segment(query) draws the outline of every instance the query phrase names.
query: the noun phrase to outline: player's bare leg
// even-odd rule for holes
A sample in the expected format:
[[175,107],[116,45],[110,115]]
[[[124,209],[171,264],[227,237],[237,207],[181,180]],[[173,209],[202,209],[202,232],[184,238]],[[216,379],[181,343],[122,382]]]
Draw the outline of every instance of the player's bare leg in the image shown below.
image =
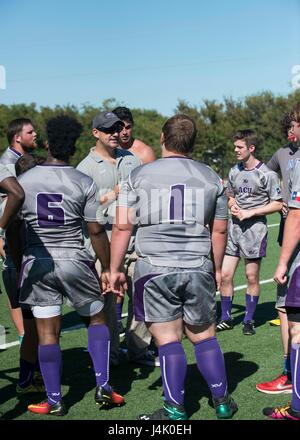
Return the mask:
[[223,260],[221,277],[220,292],[221,308],[222,312],[221,317],[217,325],[217,331],[228,330],[233,328],[233,325],[231,315],[232,302],[234,294],[234,289],[233,280],[235,272],[241,258],[234,256],[225,255]]

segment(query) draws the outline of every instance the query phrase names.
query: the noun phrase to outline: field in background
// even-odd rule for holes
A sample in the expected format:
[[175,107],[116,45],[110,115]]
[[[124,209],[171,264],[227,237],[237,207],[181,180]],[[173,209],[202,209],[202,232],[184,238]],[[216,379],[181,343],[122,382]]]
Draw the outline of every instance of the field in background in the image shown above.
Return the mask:
[[[224,353],[229,382],[229,388],[240,408],[232,420],[263,420],[262,408],[269,405],[286,403],[289,399],[289,395],[270,396],[259,393],[255,389],[256,383],[272,379],[281,372],[283,362],[279,327],[271,327],[268,321],[276,317],[274,306],[276,291],[276,283],[270,282],[262,285],[261,296],[255,317],[257,332],[255,336],[242,336],[242,322],[245,306],[245,288],[236,292],[233,309],[234,329],[217,335]],[[89,355],[84,349],[87,344],[86,330],[82,328],[62,332],[61,343],[63,354],[63,365],[62,388],[64,399],[69,411],[64,420],[82,420],[86,419],[109,420],[134,420],[139,413],[153,411],[162,405],[160,369],[139,366],[128,362],[124,354],[119,366],[111,370],[111,382],[116,389],[125,396],[126,403],[124,407],[107,411],[98,409],[94,402],[95,381]],[[40,401],[45,396],[35,395],[17,398],[15,392],[18,374],[18,357],[19,345],[0,350],[0,412],[3,419],[33,420],[48,419],[48,416],[39,416],[26,412],[26,406],[31,403]],[[186,408],[191,420],[216,420],[215,413],[210,400],[207,386],[198,372],[194,357],[193,348],[185,338],[183,342],[189,363],[186,384]],[[261,280],[268,280],[272,278],[280,251],[276,242],[278,227],[270,227],[269,232],[269,241],[266,259],[262,262]],[[17,335],[11,323],[6,304],[6,294],[1,294],[0,299],[0,323],[6,327],[6,343],[17,341]],[[81,321],[72,309],[64,308],[64,330],[80,325]],[[236,286],[245,285],[244,268],[242,261],[235,277]],[[269,224],[279,223],[279,215],[275,214],[269,217]]]

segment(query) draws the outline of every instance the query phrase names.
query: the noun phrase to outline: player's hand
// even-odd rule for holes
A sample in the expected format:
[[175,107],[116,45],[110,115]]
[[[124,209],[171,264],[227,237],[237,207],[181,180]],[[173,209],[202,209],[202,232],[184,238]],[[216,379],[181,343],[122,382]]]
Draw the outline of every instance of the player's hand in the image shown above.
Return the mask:
[[286,216],[288,212],[288,208],[286,203],[284,201],[283,204],[282,209],[281,211],[284,216]]
[[124,293],[128,288],[128,287],[125,274],[122,272],[111,272],[110,275],[110,291],[116,294],[121,297],[124,297]]
[[231,213],[233,216],[237,216],[240,210],[240,207],[236,204],[234,203],[231,207],[230,209]]
[[282,263],[279,263],[277,267],[275,272],[274,277],[275,282],[281,285],[285,284],[286,283],[288,279],[287,274],[287,265]]
[[245,220],[246,219],[251,218],[253,215],[253,211],[250,209],[244,210],[246,209],[240,209],[237,215],[238,219],[241,221]]
[[106,295],[105,294],[110,291],[110,274],[109,270],[103,270],[101,274],[100,281],[101,279],[102,294]]
[[3,238],[0,238],[0,255],[4,260],[6,256],[6,254],[4,248],[4,242]]

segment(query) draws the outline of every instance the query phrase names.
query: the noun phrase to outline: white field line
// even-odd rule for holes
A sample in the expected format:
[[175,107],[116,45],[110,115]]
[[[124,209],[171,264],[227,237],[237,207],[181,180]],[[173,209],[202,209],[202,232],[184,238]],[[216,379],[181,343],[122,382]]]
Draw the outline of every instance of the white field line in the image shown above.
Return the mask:
[[275,227],[279,226],[279,223],[275,223],[277,224],[272,224],[266,226],[269,228]]
[[[266,284],[273,282],[275,283],[275,282],[273,278],[272,279],[262,280],[258,283],[261,285]],[[247,288],[247,284],[243,285],[241,285],[234,288],[234,291],[237,291],[242,290],[246,288]],[[221,293],[218,291],[217,290],[216,295],[218,295]]]
[[[76,324],[78,325],[71,326],[65,329],[63,329],[61,333],[67,333],[85,327],[84,324]],[[0,350],[4,350],[19,344],[19,341],[14,341],[9,343],[0,345]],[[261,285],[266,284],[273,282],[274,282],[273,277],[272,279],[262,280],[260,282]],[[234,291],[244,290],[247,286],[245,283],[245,285],[241,285],[234,288]],[[128,314],[123,312],[122,317],[126,317]],[[219,291],[217,291],[217,295],[219,295]]]

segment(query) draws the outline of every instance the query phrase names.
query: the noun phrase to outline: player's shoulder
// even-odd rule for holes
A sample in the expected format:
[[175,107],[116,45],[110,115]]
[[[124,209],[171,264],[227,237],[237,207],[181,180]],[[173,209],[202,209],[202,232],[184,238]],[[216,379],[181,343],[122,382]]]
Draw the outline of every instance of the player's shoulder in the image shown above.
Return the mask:
[[270,169],[265,163],[261,162],[260,162],[259,166],[256,167],[258,173],[265,175],[271,175],[277,176],[277,173],[273,170]]
[[155,160],[156,158],[153,148],[144,142],[139,139],[134,139],[133,144],[130,150],[141,159],[143,163],[149,163]]

